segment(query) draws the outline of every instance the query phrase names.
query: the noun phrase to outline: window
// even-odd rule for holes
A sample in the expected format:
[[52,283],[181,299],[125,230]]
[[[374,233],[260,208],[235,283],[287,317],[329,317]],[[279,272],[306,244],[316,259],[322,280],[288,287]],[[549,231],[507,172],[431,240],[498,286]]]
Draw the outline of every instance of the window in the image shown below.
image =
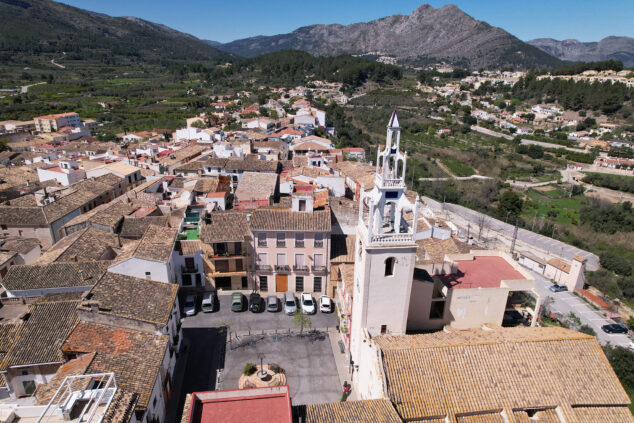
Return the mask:
[[295,247],[298,248],[303,248],[304,246],[304,240],[305,236],[304,233],[296,233],[295,236]]
[[387,333],[387,325],[381,325],[381,334],[383,335]]
[[153,401],[153,406],[155,409],[157,402],[156,396]]
[[299,200],[299,211],[306,211],[306,200]]
[[35,390],[35,381],[31,380],[27,381],[24,381],[22,382],[24,393],[29,396],[33,394]]
[[258,246],[261,247],[266,247],[267,245],[267,238],[266,233],[259,233],[257,234]]
[[257,263],[258,267],[268,266],[267,254],[265,253],[258,253],[257,259]]
[[431,303],[429,319],[440,319],[444,318],[445,301],[433,301]]
[[268,291],[268,281],[267,276],[260,276],[259,281],[260,279],[260,290],[263,291]]
[[186,286],[190,286],[192,283],[191,274],[184,274],[182,275],[183,281],[183,285]]
[[23,231],[22,230],[18,230],[18,235],[21,237],[23,233]]
[[277,233],[276,236],[277,241],[276,243],[277,247],[284,247],[286,246],[285,239],[285,233]]
[[304,254],[296,254],[295,257],[295,270],[303,270],[306,268],[305,263],[305,258]]
[[248,277],[244,276],[241,279],[241,283],[242,289],[248,289]]
[[296,292],[303,292],[304,288],[304,277],[302,276],[297,276],[295,279],[295,288]]
[[319,248],[323,247],[323,234],[319,233],[316,233],[314,236],[314,247]]
[[239,272],[243,271],[243,262],[240,258],[238,261],[237,259],[235,263],[236,271]]
[[2,225],[0,226],[2,230],[7,230],[7,228],[8,230],[7,225]]
[[314,277],[314,282],[313,291],[318,293],[322,292],[322,277]]
[[194,258],[190,258],[188,257],[186,258],[185,259],[185,267],[188,269],[194,269],[195,267],[195,263]]
[[145,278],[147,279],[151,279],[151,272],[145,272]]
[[393,276],[394,274],[394,265],[396,261],[395,257],[390,257],[385,260],[385,271],[384,276]]
[[323,254],[314,254],[314,269],[317,270],[324,270],[324,263]]

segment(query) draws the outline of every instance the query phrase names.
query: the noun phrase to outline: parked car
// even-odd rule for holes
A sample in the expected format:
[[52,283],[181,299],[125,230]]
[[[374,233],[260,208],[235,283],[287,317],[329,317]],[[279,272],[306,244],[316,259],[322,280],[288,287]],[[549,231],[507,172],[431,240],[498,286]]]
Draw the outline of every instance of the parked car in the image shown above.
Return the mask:
[[212,312],[216,311],[216,309],[217,297],[215,292],[206,292],[203,296],[203,297],[201,305],[201,310],[206,313],[208,312]]
[[297,306],[295,296],[293,292],[291,291],[287,291],[284,296],[284,310],[285,314],[290,315],[294,315],[297,310]]
[[304,314],[312,314],[316,312],[315,304],[312,297],[310,293],[305,292],[301,294],[300,303],[301,301],[301,309]]
[[241,294],[243,293],[235,292],[232,295],[231,307],[232,311],[237,312],[243,311],[244,309],[244,296]]
[[611,334],[627,334],[629,329],[625,326],[620,324],[609,324],[608,325],[604,325],[601,329],[605,332]]
[[279,311],[279,301],[277,296],[273,295],[269,295],[266,300],[266,308],[268,312],[275,312]]
[[334,311],[334,305],[332,300],[329,296],[325,295],[322,295],[319,300],[319,307],[321,312],[326,313],[330,313]]
[[195,295],[188,295],[185,300],[184,309],[184,314],[187,316],[192,316],[196,314],[196,300]]
[[257,293],[251,293],[249,299],[249,309],[251,312],[258,313],[264,311],[263,302],[263,300],[261,296]]
[[549,287],[549,288],[551,291],[556,293],[557,292],[568,291],[568,290],[567,286],[563,285],[554,284]]

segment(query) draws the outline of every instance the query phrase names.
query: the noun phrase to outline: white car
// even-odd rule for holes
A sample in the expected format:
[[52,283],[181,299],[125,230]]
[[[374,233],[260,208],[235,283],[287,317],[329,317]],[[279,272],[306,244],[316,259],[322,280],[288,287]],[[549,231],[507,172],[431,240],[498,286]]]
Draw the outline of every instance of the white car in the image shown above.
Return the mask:
[[183,311],[186,316],[192,316],[196,314],[196,305],[195,296],[193,295],[188,295],[186,298]]
[[301,309],[304,314],[311,314],[315,313],[316,309],[315,308],[315,303],[310,293],[305,292],[301,294],[300,302],[301,306]]
[[326,295],[322,295],[319,299],[319,307],[321,312],[326,313],[330,313],[332,312],[334,308],[332,299],[328,296]]

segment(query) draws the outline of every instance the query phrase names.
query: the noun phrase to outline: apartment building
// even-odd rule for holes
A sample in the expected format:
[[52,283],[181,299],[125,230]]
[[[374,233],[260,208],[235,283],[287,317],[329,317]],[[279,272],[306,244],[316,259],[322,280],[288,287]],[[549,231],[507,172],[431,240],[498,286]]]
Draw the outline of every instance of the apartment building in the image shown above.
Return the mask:
[[78,113],[71,112],[67,113],[39,116],[34,118],[35,128],[37,132],[45,133],[56,132],[61,128],[66,127],[76,128],[81,126],[82,124]]
[[301,200],[293,203],[292,210],[260,209],[255,210],[251,218],[251,231],[254,242],[253,266],[259,288],[262,294],[273,293],[281,293],[289,290],[297,292],[311,292],[317,296],[328,291],[331,222],[329,209],[313,211],[312,204],[308,206]]

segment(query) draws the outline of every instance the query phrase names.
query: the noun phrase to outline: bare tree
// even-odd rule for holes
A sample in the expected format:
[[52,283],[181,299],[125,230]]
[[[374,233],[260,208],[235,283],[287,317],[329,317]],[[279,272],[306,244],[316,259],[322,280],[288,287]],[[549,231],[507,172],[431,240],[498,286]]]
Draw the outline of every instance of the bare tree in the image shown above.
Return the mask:
[[478,239],[480,242],[482,232],[485,227],[488,227],[488,225],[490,221],[489,217],[481,213],[481,214],[478,215],[477,222],[476,222],[478,226]]

